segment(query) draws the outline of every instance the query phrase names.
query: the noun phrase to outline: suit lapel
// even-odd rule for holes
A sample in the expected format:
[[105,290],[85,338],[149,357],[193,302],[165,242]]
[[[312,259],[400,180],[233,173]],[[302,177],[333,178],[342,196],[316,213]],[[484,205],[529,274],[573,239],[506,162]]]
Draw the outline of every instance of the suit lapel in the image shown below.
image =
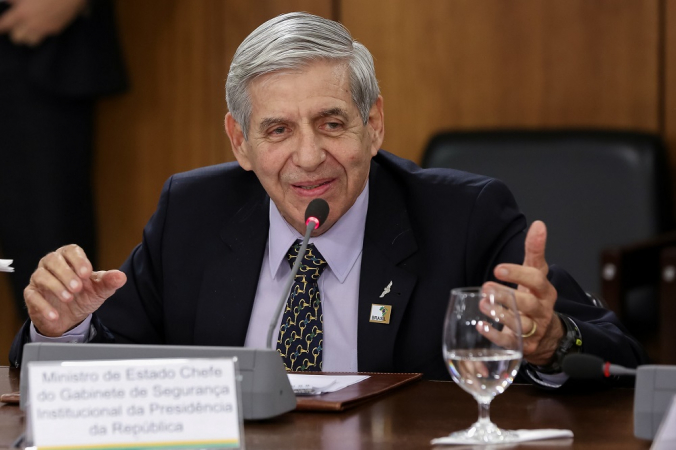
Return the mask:
[[[358,311],[358,366],[360,371],[387,371],[393,369],[395,341],[404,317],[406,308],[418,278],[405,267],[418,250],[410,224],[405,201],[395,180],[375,163],[371,164],[369,204],[362,256]],[[269,230],[269,198],[260,185],[256,185],[250,197],[223,227],[220,242],[215,242],[205,257],[205,268],[201,284],[194,336],[194,343],[198,345],[244,346]],[[392,306],[390,324],[369,322],[372,304],[383,304]],[[390,292],[381,298],[381,294],[391,281]]]
[[195,330],[195,344],[202,345],[244,346],[245,340],[256,291],[266,244],[269,226],[269,198],[259,185],[252,195],[223,228],[220,235],[222,240],[214,243],[207,258],[201,286]]
[[[404,317],[406,308],[416,283],[417,276],[402,267],[404,262],[416,253],[417,245],[410,224],[404,199],[394,179],[376,164],[372,162],[369,189],[369,203],[363,248],[359,294],[358,319],[358,371],[393,371],[395,341]],[[389,324],[370,322],[372,304],[391,305],[391,315]],[[391,281],[390,292],[380,297]]]

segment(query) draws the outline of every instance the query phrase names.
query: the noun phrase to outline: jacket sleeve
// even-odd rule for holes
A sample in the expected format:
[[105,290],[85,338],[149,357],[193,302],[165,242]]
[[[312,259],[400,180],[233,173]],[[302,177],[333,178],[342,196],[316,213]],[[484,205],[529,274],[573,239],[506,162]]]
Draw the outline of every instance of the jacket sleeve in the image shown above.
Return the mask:
[[[24,345],[31,342],[30,331],[31,321],[27,320],[16,335],[13,341],[10,350],[9,357],[10,367],[19,368],[22,362],[23,350]],[[89,335],[89,340],[86,342],[101,343],[107,343],[114,342],[115,338],[112,334],[101,322],[97,315],[93,314],[90,324]]]
[[555,306],[555,310],[572,318],[578,327],[582,336],[582,352],[596,355],[607,361],[628,367],[636,367],[649,361],[643,348],[628,332],[614,313],[604,308],[594,305],[584,291],[566,270],[551,264],[549,275],[550,280],[557,290],[558,296]]
[[101,322],[119,343],[165,344],[163,298],[164,294],[163,245],[165,226],[173,177],[164,184],[157,209],[145,227],[141,244],[136,247],[120,268],[127,276],[127,283],[107,300],[96,313]]
[[[627,331],[613,312],[593,304],[585,292],[572,277],[563,269],[552,263],[547,277],[557,290],[558,295],[554,310],[572,318],[580,330],[583,342],[582,352],[593,354],[613,363],[631,367],[647,363],[647,356],[641,346]],[[478,258],[470,264],[479,284],[488,280],[494,280],[493,269],[497,264],[505,262],[520,264],[523,262],[526,223],[509,189],[501,182],[494,180],[485,186],[477,200],[470,225],[481,231],[476,237],[477,241],[471,244],[472,248],[483,249],[483,253],[468,251],[468,257]],[[492,236],[491,242],[485,242],[485,236]]]

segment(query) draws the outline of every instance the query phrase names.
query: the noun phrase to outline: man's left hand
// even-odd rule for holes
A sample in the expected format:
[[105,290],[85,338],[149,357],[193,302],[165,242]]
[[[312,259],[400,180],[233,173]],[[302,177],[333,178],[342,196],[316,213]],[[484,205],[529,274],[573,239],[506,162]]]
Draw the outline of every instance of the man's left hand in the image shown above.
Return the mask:
[[557,291],[547,278],[548,270],[548,265],[545,259],[545,251],[547,235],[547,231],[544,223],[536,220],[529,229],[525,242],[525,256],[523,265],[513,264],[501,264],[495,267],[494,274],[498,280],[518,285],[515,295],[518,309],[520,313],[523,338],[524,357],[530,364],[543,366],[550,363],[558,346],[559,340],[564,336],[564,328],[559,319],[554,313],[554,305],[557,298]]

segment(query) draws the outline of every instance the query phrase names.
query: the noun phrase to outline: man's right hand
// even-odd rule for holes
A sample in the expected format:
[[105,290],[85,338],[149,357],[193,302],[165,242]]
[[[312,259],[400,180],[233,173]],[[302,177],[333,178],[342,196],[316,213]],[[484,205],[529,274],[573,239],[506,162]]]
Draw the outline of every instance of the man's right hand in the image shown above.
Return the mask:
[[126,282],[126,275],[118,270],[93,272],[91,264],[84,252],[79,246],[72,244],[60,248],[42,258],[28,285],[24,291],[24,297],[30,318],[40,334],[50,337],[57,337],[81,323],[87,316],[95,311]]

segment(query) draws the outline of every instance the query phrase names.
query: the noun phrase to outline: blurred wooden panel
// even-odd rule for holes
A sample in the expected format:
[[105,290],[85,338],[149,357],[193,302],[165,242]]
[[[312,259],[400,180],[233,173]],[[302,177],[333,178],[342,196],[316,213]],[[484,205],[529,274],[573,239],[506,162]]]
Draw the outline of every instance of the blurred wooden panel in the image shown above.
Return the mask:
[[15,307],[11,293],[9,283],[10,274],[1,273],[0,276],[0,366],[4,366],[8,365],[9,348],[14,336],[19,329],[21,325],[15,310]]
[[664,125],[663,134],[669,151],[672,179],[674,186],[674,198],[676,198],[676,0],[665,0],[664,19],[664,71],[665,71],[663,84],[664,92],[664,108],[663,119]]
[[342,20],[356,38],[372,51],[385,100],[386,136],[384,147],[399,155],[419,161],[423,149],[431,134],[440,129],[461,129],[527,127],[604,127],[659,131],[658,94],[659,0],[429,0],[423,3],[401,0],[341,0]]
[[98,112],[96,179],[102,268],[118,267],[136,243],[140,242],[142,229],[155,208],[163,182],[173,173],[233,159],[222,124],[226,109],[224,87],[231,58],[242,39],[264,21],[284,12],[304,10],[331,18],[332,4],[330,0],[267,0],[263,1],[181,0],[118,0],[117,7],[119,28],[132,84],[129,93],[101,102]]

